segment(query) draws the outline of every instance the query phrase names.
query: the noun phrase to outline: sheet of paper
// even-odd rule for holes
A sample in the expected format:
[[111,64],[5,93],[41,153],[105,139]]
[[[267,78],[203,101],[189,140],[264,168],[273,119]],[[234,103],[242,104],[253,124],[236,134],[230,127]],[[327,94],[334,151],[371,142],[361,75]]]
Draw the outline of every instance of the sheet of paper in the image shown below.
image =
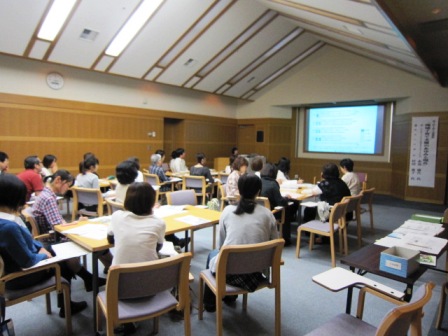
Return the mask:
[[176,214],[184,212],[185,206],[181,205],[182,206],[167,205],[163,205],[165,206],[162,206],[153,210],[154,211],[154,215],[159,218],[162,218]]
[[62,258],[57,256],[55,256],[55,257],[43,260],[32,266],[28,268],[23,268],[23,270],[26,270],[36,268],[42,266],[59,262],[65,259]]
[[373,244],[386,247],[390,247],[397,246],[398,243],[400,239],[394,238],[388,236],[375,241],[375,243]]
[[82,226],[62,231],[63,234],[73,234],[81,236],[86,238],[98,240],[106,239],[107,237],[107,225],[99,224],[87,224]]
[[64,259],[68,259],[85,255],[89,253],[89,252],[79,245],[73,242],[63,242],[65,243],[56,244],[52,245],[52,248],[56,254],[56,256]]
[[317,207],[317,202],[307,201],[308,202],[303,202],[302,201],[301,206],[310,207]]
[[446,245],[448,241],[446,239],[435,237],[408,234],[399,240],[398,246],[401,246],[427,253],[433,254],[437,255]]
[[297,190],[291,191],[285,190],[281,190],[281,195],[284,197],[286,197],[288,194],[291,198],[296,199],[299,197],[301,197],[301,194],[299,194],[296,192],[295,191]]
[[197,225],[204,224],[209,222],[209,220],[191,215],[187,215],[187,216],[176,218],[176,220],[189,224],[193,225]]
[[164,241],[163,245],[160,251],[159,250],[159,254],[169,256],[174,256],[178,254],[179,253],[175,250],[174,245],[173,243],[168,241]]
[[182,180],[181,178],[177,177],[171,177],[169,181],[166,182],[173,182],[173,183],[177,182],[181,182]]
[[111,219],[111,216],[101,216],[103,217],[91,218],[88,221],[88,222],[93,223],[101,223],[106,224],[110,223]]

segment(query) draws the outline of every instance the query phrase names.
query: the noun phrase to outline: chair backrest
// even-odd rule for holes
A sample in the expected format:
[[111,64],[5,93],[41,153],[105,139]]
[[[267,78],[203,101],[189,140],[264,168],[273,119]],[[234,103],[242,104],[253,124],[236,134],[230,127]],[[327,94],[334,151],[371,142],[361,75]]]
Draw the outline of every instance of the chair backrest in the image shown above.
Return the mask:
[[190,175],[188,176],[183,176],[183,189],[193,188],[196,189],[202,189],[204,192],[207,184],[204,176],[194,176]]
[[348,201],[344,201],[340,200],[342,201],[334,204],[330,212],[329,220],[330,226],[331,231],[333,231],[333,225],[337,222],[339,222],[340,227],[343,228],[345,227],[345,215],[347,210],[346,210],[348,205]]
[[108,210],[108,214],[111,215],[116,211],[119,210],[124,210],[124,204],[116,201],[110,198],[106,198],[105,200],[107,205]]
[[74,198],[74,202],[78,202],[80,203],[94,205],[101,204],[103,203],[103,199],[102,194],[100,189],[88,188],[83,188],[74,186],[71,189],[73,193]]
[[375,189],[376,188],[369,188],[371,189],[362,190],[361,193],[362,197],[361,200],[361,204],[367,204],[371,205],[372,204],[373,196]]
[[256,198],[256,202],[260,205],[261,205],[269,209],[270,211],[271,209],[270,202],[268,198],[266,197],[262,197],[260,196]]
[[444,215],[442,221],[442,222],[448,224],[448,208],[444,211]]
[[143,173],[144,179],[147,182],[153,186],[157,186],[160,185],[160,181],[158,176],[157,174]]
[[165,172],[169,171],[169,167],[168,163],[162,163],[162,168],[164,171]]
[[262,272],[267,269],[270,269],[270,285],[273,287],[277,286],[280,280],[280,268],[281,256],[285,241],[282,238],[256,244],[236,245],[229,245],[221,247],[218,257],[216,271],[217,290],[224,295],[226,284],[226,274],[245,274],[257,272]]
[[229,176],[231,174],[225,173],[220,173],[219,172],[218,177],[222,184],[226,184]]
[[31,227],[31,231],[32,237],[36,239],[36,240],[49,238],[51,236],[49,232],[50,228],[41,228],[38,224],[35,216],[34,215],[31,207],[28,207],[22,210],[22,214],[30,225]]
[[346,201],[348,202],[346,210],[346,212],[359,211],[361,202],[362,194],[355,196],[347,196],[343,197],[342,202]]
[[361,185],[361,189],[363,190],[367,189],[367,182],[368,174],[364,172],[356,172],[356,174],[358,177],[359,181]]
[[179,298],[178,309],[184,309],[186,295],[189,295],[189,272],[192,255],[190,252],[177,255],[172,257],[160,259],[153,261],[111,266],[108,273],[106,287],[106,299],[108,312],[114,320],[118,320],[118,300],[145,298],[167,290],[177,287],[179,291]]
[[411,335],[421,335],[421,320],[423,315],[422,310],[424,306],[431,298],[434,285],[431,281],[419,287],[414,293],[411,301],[412,302],[395,307],[388,312],[379,325],[376,336],[397,335],[407,335],[409,328],[411,328]]
[[166,194],[167,200],[167,204],[170,205],[197,205],[197,199],[194,190],[178,190],[180,191],[169,192]]

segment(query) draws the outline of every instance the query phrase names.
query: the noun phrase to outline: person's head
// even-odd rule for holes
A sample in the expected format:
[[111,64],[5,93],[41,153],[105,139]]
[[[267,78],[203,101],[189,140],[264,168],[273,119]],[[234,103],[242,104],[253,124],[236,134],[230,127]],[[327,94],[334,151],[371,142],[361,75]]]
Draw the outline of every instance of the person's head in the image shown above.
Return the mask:
[[340,161],[340,166],[345,174],[346,171],[347,172],[352,172],[354,167],[354,162],[349,158],[345,158]]
[[158,154],[154,154],[152,155],[151,156],[151,163],[152,165],[161,166],[162,162],[162,159],[160,155]]
[[278,170],[276,166],[274,164],[270,163],[266,163],[263,167],[260,173],[261,178],[262,177],[266,177],[274,179],[276,179]]
[[159,150],[156,150],[155,154],[159,154],[161,157],[162,163],[164,162],[165,158],[165,151],[161,149],[157,149]]
[[181,157],[179,158],[184,159],[186,155],[185,149],[181,148],[177,148],[179,149],[176,149],[177,153],[177,157]]
[[204,153],[197,153],[196,155],[197,163],[204,165],[206,162],[206,157]]
[[140,170],[140,162],[138,157],[133,156],[133,157],[128,158],[127,161],[132,161],[135,165],[137,170]]
[[89,156],[83,161],[82,166],[82,173],[84,174],[88,172],[94,172],[97,170],[99,162],[97,158],[94,156]]
[[42,163],[38,156],[34,155],[33,155],[25,158],[24,163],[24,168],[27,169],[31,169],[37,172],[38,173],[40,173],[42,169]]
[[229,160],[229,165],[233,170],[233,164],[237,156],[233,155],[230,155]]
[[7,171],[9,167],[9,156],[4,152],[0,151],[0,172],[3,171]]
[[252,171],[257,172],[261,171],[263,167],[263,160],[261,156],[256,156],[256,157],[252,159],[251,166]]
[[322,178],[325,179],[335,179],[339,178],[339,170],[336,164],[332,163],[328,163],[324,165],[322,169]]
[[2,174],[0,177],[0,211],[11,213],[18,213],[24,205],[26,201],[26,197],[27,191],[25,184],[16,176],[12,174]]
[[233,170],[236,170],[240,172],[240,174],[244,174],[246,172],[248,165],[248,163],[247,159],[242,156],[239,156],[235,158],[235,159],[232,166]]
[[261,190],[262,184],[261,179],[257,176],[253,174],[246,174],[241,176],[238,180],[238,188],[240,195],[240,199],[237,206],[236,210],[233,212],[238,215],[245,213],[253,213],[256,205],[255,199],[259,194]]
[[235,147],[232,147],[231,151],[231,155],[238,156],[238,149],[235,145]]
[[152,210],[154,206],[156,198],[156,192],[150,184],[146,182],[134,182],[128,187],[124,203],[124,208],[129,211],[137,215],[142,216],[148,215],[152,214]]
[[128,160],[127,160],[120,163],[116,166],[115,174],[117,179],[119,183],[123,185],[127,185],[133,183],[138,175],[138,171],[134,161]]
[[44,179],[44,183],[50,182],[50,186],[53,191],[57,194],[64,195],[73,184],[74,183],[74,179],[72,175],[68,171],[63,169],[59,169],[52,175],[46,176]]
[[172,159],[176,159],[178,156],[178,152],[179,151],[176,150],[172,151],[171,156]]
[[83,156],[83,160],[85,160],[89,157],[95,157],[95,154],[91,152],[86,152]]
[[277,165],[278,170],[282,171],[284,174],[288,174],[290,170],[290,161],[289,159],[285,157],[281,157],[278,162]]
[[44,167],[48,169],[50,169],[55,165],[57,160],[56,156],[50,154],[46,154],[48,155],[45,155],[42,162]]

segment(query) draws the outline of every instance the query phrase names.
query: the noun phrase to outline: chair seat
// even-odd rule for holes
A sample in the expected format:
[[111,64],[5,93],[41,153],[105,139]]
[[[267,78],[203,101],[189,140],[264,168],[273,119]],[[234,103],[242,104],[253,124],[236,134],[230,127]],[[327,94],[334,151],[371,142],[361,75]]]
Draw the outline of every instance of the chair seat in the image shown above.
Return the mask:
[[[56,280],[54,276],[40,282],[39,283],[29,287],[22,289],[14,290],[10,289],[6,289],[4,296],[6,300],[11,301],[15,300],[22,297],[26,296],[30,294],[45,290],[45,289],[53,287],[56,285]],[[64,284],[68,284],[68,281],[61,277],[61,283]]]
[[[234,295],[244,293],[242,292],[247,293],[247,291],[239,287],[234,286],[227,284],[226,285],[226,293],[229,295]],[[205,276],[209,282],[213,285],[214,288],[216,288],[216,278],[209,269],[208,269],[201,271],[201,274]],[[257,290],[264,287],[268,286],[269,283],[267,279],[261,282],[257,288]]]
[[[164,310],[169,310],[175,308],[178,302],[168,289],[155,295],[150,297],[136,299],[118,300],[118,318],[121,320],[125,320],[128,318],[136,319],[136,318],[148,316]],[[103,303],[106,304],[106,291],[102,291],[97,295]]]
[[[303,229],[308,228],[314,230],[318,230],[323,232],[330,233],[330,226],[328,222],[322,222],[319,220],[313,220],[303,224],[298,228]],[[338,224],[335,224],[333,225],[335,233],[338,230],[339,226]]]
[[344,336],[348,335],[353,336],[368,336],[376,334],[377,328],[351,315],[345,314],[339,314],[326,323],[306,335],[307,336],[329,336],[327,335],[336,336]]

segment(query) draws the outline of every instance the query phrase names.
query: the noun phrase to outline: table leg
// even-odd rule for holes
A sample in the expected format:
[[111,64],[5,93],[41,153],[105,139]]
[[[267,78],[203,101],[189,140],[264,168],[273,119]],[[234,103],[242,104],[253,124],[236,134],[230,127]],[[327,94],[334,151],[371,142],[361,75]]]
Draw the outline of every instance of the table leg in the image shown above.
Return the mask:
[[[351,308],[353,292],[353,286],[350,286],[347,290],[346,310],[346,314],[351,314]],[[350,270],[353,272],[355,272],[355,268],[354,267],[350,267]]]
[[[185,233],[185,242],[189,241],[188,240],[188,234],[189,230],[186,230]],[[185,244],[185,252],[188,252],[188,245],[190,244]]]
[[413,294],[413,286],[412,284],[408,284],[405,291],[404,301],[409,302],[410,302],[411,299]]
[[96,298],[99,290],[98,289],[98,262],[99,256],[105,251],[101,251],[97,252],[93,252],[92,255],[92,277],[93,275],[92,285],[93,291],[92,289],[93,297],[93,323],[94,333],[98,332],[97,331],[96,318],[97,311],[96,313]]

